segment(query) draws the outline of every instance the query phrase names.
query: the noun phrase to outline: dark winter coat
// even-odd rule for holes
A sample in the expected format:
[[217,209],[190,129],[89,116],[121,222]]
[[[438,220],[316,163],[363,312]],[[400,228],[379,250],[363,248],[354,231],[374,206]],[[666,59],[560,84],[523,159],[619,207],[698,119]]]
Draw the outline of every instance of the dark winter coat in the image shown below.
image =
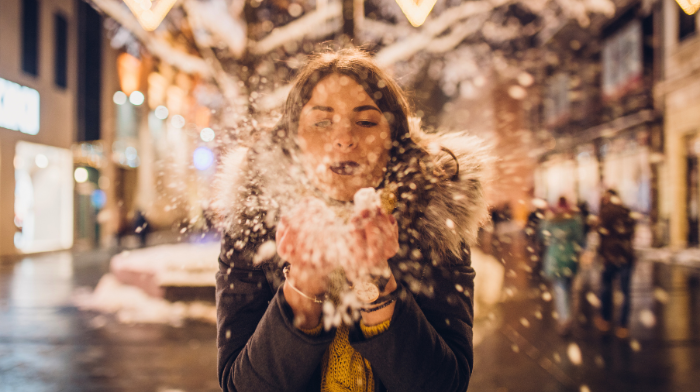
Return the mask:
[[[277,218],[308,192],[300,184],[304,183],[293,154],[281,146],[273,143],[234,151],[224,159],[217,186],[219,197],[214,206],[226,219],[218,272],[216,294],[218,317],[218,375],[223,391],[320,391],[322,357],[335,337],[335,328],[318,336],[306,335],[293,326],[293,312],[285,300],[281,285],[283,281],[280,258],[258,250],[274,238]],[[400,295],[388,330],[372,338],[366,339],[357,325],[350,327],[349,341],[352,347],[371,363],[377,391],[466,391],[473,367],[472,327],[473,323],[473,287],[474,271],[471,267],[469,246],[475,238],[479,225],[487,216],[481,185],[482,158],[476,152],[468,153],[479,141],[462,135],[452,135],[436,141],[451,148],[460,160],[459,180],[435,184],[431,199],[413,199],[411,220],[398,218],[401,250],[389,263],[399,285]],[[437,163],[449,170],[451,157],[435,156]]]
[[634,256],[633,241],[636,223],[634,219],[631,215],[630,209],[618,203],[609,202],[601,203],[598,231],[600,239],[599,253],[606,264],[622,265],[634,262]]

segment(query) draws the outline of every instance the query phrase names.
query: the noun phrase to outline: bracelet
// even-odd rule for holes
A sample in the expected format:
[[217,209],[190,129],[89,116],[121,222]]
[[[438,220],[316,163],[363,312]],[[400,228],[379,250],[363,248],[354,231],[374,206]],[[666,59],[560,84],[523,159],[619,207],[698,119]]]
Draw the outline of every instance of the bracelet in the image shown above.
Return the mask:
[[366,313],[370,313],[384,308],[388,306],[395,301],[395,298],[383,303],[383,304],[373,308],[360,308],[361,311]]
[[392,301],[397,299],[399,293],[398,286],[394,291],[384,296],[382,296],[378,298],[374,301],[368,304],[371,305],[376,305],[381,303],[387,301],[391,300]]
[[327,294],[320,298],[318,297],[313,297],[308,295],[304,293],[289,282],[288,278],[288,274],[290,269],[290,265],[288,265],[284,267],[283,272],[285,279],[285,284],[287,284],[295,291],[302,296],[318,304],[323,304],[324,302],[327,298]]

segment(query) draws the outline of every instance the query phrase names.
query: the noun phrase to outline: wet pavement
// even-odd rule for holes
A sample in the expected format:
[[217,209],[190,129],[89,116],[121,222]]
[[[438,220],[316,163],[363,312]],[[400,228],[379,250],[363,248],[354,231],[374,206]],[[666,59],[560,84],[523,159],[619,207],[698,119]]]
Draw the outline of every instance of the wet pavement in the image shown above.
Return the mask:
[[189,322],[183,329],[162,325],[124,325],[116,323],[113,318],[77,310],[71,303],[72,292],[78,287],[94,287],[103,273],[107,272],[109,253],[98,252],[76,255],[67,252],[28,257],[14,262],[0,261],[0,392],[87,391],[144,391],[165,392],[188,391],[218,391],[216,364],[215,325]]
[[[555,331],[551,300],[545,301],[550,288],[531,271],[536,265],[525,250],[524,240],[518,232],[501,238],[502,244],[493,248],[494,256],[505,261],[504,303],[480,311],[476,324],[475,368],[469,391],[657,391],[698,391],[700,381],[700,269],[687,266],[648,262],[638,262],[633,278],[630,337],[624,340],[598,333],[590,323],[597,309],[586,298],[588,292],[597,292],[594,270],[581,287],[578,323],[569,337],[560,337]],[[108,266],[109,252],[74,253],[64,252],[0,261],[0,392],[11,391],[217,391],[215,325],[190,322],[179,328],[162,325],[121,325],[111,317],[77,310],[70,300],[77,287],[94,287]]]

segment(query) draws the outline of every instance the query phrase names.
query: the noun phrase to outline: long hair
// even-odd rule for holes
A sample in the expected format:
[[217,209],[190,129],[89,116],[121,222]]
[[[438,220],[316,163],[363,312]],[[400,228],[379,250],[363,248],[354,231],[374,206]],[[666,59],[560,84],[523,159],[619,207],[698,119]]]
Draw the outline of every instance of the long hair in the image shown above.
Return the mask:
[[313,90],[318,82],[332,74],[346,75],[356,81],[374,101],[382,112],[390,125],[392,141],[400,141],[410,137],[409,125],[410,107],[403,91],[393,79],[375,63],[367,52],[356,48],[348,48],[337,51],[328,50],[312,56],[307,64],[300,70],[295,79],[285,104],[282,118],[279,125],[295,136],[302,108],[310,100]]
[[332,74],[346,75],[356,81],[375,102],[390,125],[392,144],[389,154],[390,158],[383,181],[380,187],[389,189],[396,198],[396,210],[400,226],[402,222],[406,227],[410,226],[416,228],[400,236],[402,247],[399,253],[407,252],[409,244],[418,239],[421,225],[418,218],[424,214],[417,200],[430,200],[438,181],[449,178],[444,171],[437,168],[428,152],[417,144],[411,137],[411,130],[409,122],[412,112],[405,93],[389,74],[380,68],[366,51],[355,48],[347,48],[336,51],[328,50],[312,56],[308,63],[297,74],[283,110],[282,118],[278,123],[273,137],[283,138],[290,141],[296,138],[299,120],[303,106],[307,104],[317,83]]

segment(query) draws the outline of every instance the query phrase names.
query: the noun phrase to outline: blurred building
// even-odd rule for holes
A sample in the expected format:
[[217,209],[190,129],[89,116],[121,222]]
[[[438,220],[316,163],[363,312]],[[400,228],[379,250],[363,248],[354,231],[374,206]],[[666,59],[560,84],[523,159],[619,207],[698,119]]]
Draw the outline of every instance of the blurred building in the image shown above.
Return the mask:
[[0,203],[0,255],[9,255],[21,252],[36,252],[70,248],[73,243],[73,197],[74,185],[71,147],[76,137],[78,82],[77,46],[72,44],[77,37],[76,23],[71,23],[76,17],[76,3],[71,0],[41,1],[36,0],[5,0],[0,3],[0,124]]
[[539,164],[535,174],[535,195],[552,203],[561,196],[587,204],[594,213],[598,211],[600,199],[606,188],[617,189],[623,203],[642,215],[638,232],[639,245],[660,245],[667,242],[667,222],[659,207],[659,178],[664,169],[663,140],[663,105],[654,99],[652,92],[663,76],[663,51],[659,44],[663,35],[663,9],[659,3],[633,1],[619,4],[615,17],[609,20],[593,19],[587,29],[571,23],[564,26],[543,45],[546,49],[542,79],[542,100],[537,113],[542,145]]
[[88,248],[110,243],[118,228],[113,217],[117,208],[114,166],[111,153],[114,136],[113,89],[104,86],[117,85],[116,52],[111,48],[104,32],[104,18],[86,2],[70,0],[7,0],[0,3],[0,138],[0,180],[4,185],[0,191],[0,255],[7,255],[67,249],[73,247]]
[[666,163],[659,189],[663,197],[661,207],[662,215],[668,218],[670,229],[670,244],[674,246],[698,246],[699,240],[700,188],[698,184],[700,177],[698,158],[700,154],[700,47],[700,37],[698,33],[699,14],[691,15],[685,14],[674,0],[660,0],[663,11],[663,34],[661,38],[664,46],[663,69],[663,82],[657,86],[656,95],[665,109],[664,123]]

